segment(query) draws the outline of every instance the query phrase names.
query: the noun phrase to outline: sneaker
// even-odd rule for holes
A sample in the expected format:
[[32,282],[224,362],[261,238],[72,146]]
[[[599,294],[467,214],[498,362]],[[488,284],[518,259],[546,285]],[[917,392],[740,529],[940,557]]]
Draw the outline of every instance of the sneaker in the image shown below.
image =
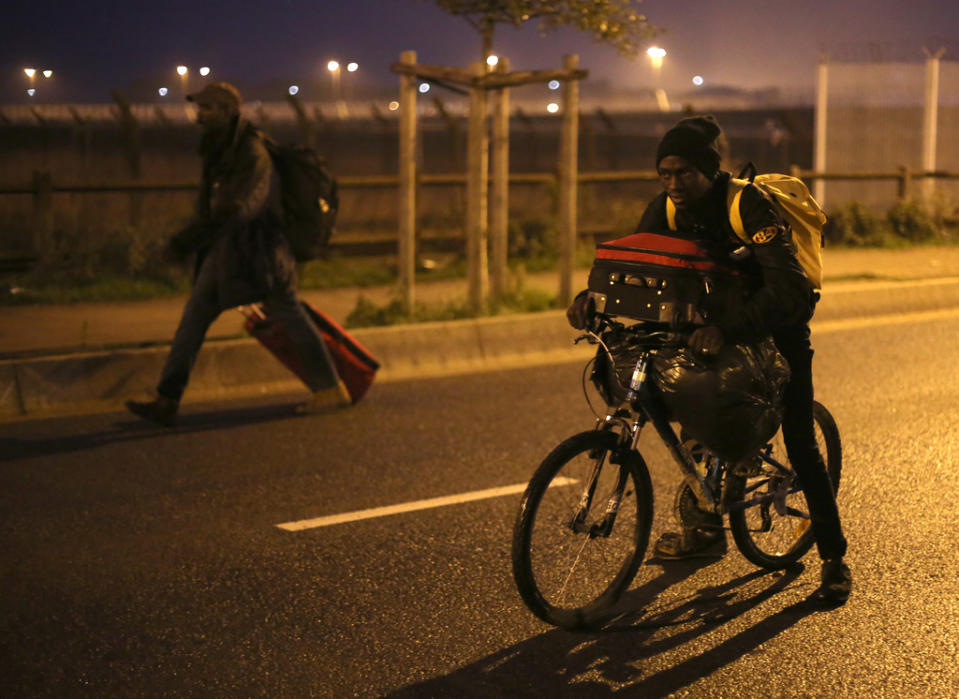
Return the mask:
[[821,598],[827,602],[839,605],[844,604],[849,598],[852,588],[852,577],[850,568],[844,562],[842,558],[828,559],[823,561],[821,573],[821,585],[818,591]]
[[344,383],[340,380],[337,385],[314,392],[310,400],[298,406],[295,411],[300,414],[317,414],[334,411],[352,405],[352,399]]
[[727,552],[726,538],[723,531],[706,532],[700,529],[685,529],[680,532],[667,532],[661,535],[653,547],[653,551],[656,557],[667,560],[679,560],[688,558],[707,557],[721,557]]
[[142,402],[129,400],[125,404],[126,408],[135,415],[143,419],[165,427],[171,427],[175,425],[178,408],[178,401],[162,396],[158,396],[157,400]]

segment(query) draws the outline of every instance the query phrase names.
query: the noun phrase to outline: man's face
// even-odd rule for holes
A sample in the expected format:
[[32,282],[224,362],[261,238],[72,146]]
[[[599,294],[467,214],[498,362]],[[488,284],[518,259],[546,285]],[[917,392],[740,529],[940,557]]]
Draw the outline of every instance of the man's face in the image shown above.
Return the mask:
[[661,160],[658,167],[658,172],[662,185],[668,196],[673,202],[678,210],[693,205],[700,200],[709,192],[713,185],[713,181],[709,179],[686,159],[680,156],[669,155]]
[[208,133],[222,131],[228,127],[234,114],[232,107],[222,102],[204,100],[196,102],[197,110],[196,120],[203,130]]

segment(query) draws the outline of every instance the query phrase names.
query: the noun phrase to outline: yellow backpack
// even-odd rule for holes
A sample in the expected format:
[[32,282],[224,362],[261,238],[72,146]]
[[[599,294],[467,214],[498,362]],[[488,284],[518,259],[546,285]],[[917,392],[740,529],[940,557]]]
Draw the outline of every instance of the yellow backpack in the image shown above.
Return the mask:
[[[741,172],[739,177],[730,179],[727,198],[731,226],[738,237],[746,243],[752,242],[745,231],[740,211],[740,199],[744,188],[750,183],[756,185],[773,204],[779,214],[791,229],[792,248],[805,274],[816,290],[822,287],[822,252],[823,244],[822,229],[827,219],[820,206],[801,179],[783,174],[768,174],[756,175],[755,167],[751,163]],[[667,216],[670,229],[675,231],[675,207],[667,197]]]
[[[792,248],[803,270],[815,289],[822,289],[822,257],[823,239],[822,232],[826,217],[821,207],[800,178],[782,174],[768,174],[756,175],[755,167],[750,163],[740,174],[740,178],[731,178],[728,193],[728,203],[732,228],[740,239],[749,242],[740,213],[739,205],[742,191],[750,182],[757,186],[773,203],[779,214],[792,230]],[[747,180],[741,177],[751,170],[751,175]]]

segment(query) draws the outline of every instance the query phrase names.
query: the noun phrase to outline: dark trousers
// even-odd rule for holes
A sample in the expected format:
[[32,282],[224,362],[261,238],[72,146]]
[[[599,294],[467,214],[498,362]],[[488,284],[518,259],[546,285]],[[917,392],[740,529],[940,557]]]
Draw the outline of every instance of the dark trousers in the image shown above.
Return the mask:
[[773,334],[775,344],[790,366],[791,378],[784,395],[784,415],[782,430],[788,457],[799,478],[808,506],[820,556],[823,560],[841,557],[846,554],[847,544],[842,529],[834,491],[830,482],[823,459],[816,442],[813,415],[812,351],[808,324],[783,329]]
[[[191,295],[185,306],[157,387],[158,394],[179,401],[186,387],[198,353],[210,326],[223,310],[217,294],[217,276],[214,255],[207,255],[197,275]],[[307,374],[307,386],[313,391],[335,386],[339,380],[326,344],[298,301],[293,286],[276,291],[262,301],[268,315],[280,323],[301,355],[301,363]]]

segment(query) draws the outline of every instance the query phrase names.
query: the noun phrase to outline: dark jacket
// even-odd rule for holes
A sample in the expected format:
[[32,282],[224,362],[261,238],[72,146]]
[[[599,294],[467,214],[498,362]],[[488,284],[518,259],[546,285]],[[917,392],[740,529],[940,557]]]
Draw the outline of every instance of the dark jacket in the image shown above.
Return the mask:
[[[753,241],[746,245],[750,254],[738,264],[747,278],[749,292],[745,301],[728,305],[714,322],[729,341],[761,337],[775,332],[781,328],[805,324],[810,320],[815,303],[814,289],[803,272],[790,246],[789,230],[768,200],[756,186],[748,185],[743,192],[740,206],[745,232]],[[727,195],[730,174],[721,171],[713,188],[696,206],[677,210],[675,233],[699,241],[718,257],[727,258],[731,252],[745,246],[730,225]],[[649,204],[638,225],[637,232],[667,232],[666,193],[662,192]],[[775,235],[757,233],[775,228]]]
[[182,252],[196,252],[196,273],[210,256],[216,266],[218,303],[224,309],[253,302],[294,287],[295,281],[295,262],[283,232],[278,178],[262,134],[245,120],[237,119],[226,133],[204,136],[200,148],[203,164],[202,180],[196,208],[196,219],[174,238],[173,245]]

